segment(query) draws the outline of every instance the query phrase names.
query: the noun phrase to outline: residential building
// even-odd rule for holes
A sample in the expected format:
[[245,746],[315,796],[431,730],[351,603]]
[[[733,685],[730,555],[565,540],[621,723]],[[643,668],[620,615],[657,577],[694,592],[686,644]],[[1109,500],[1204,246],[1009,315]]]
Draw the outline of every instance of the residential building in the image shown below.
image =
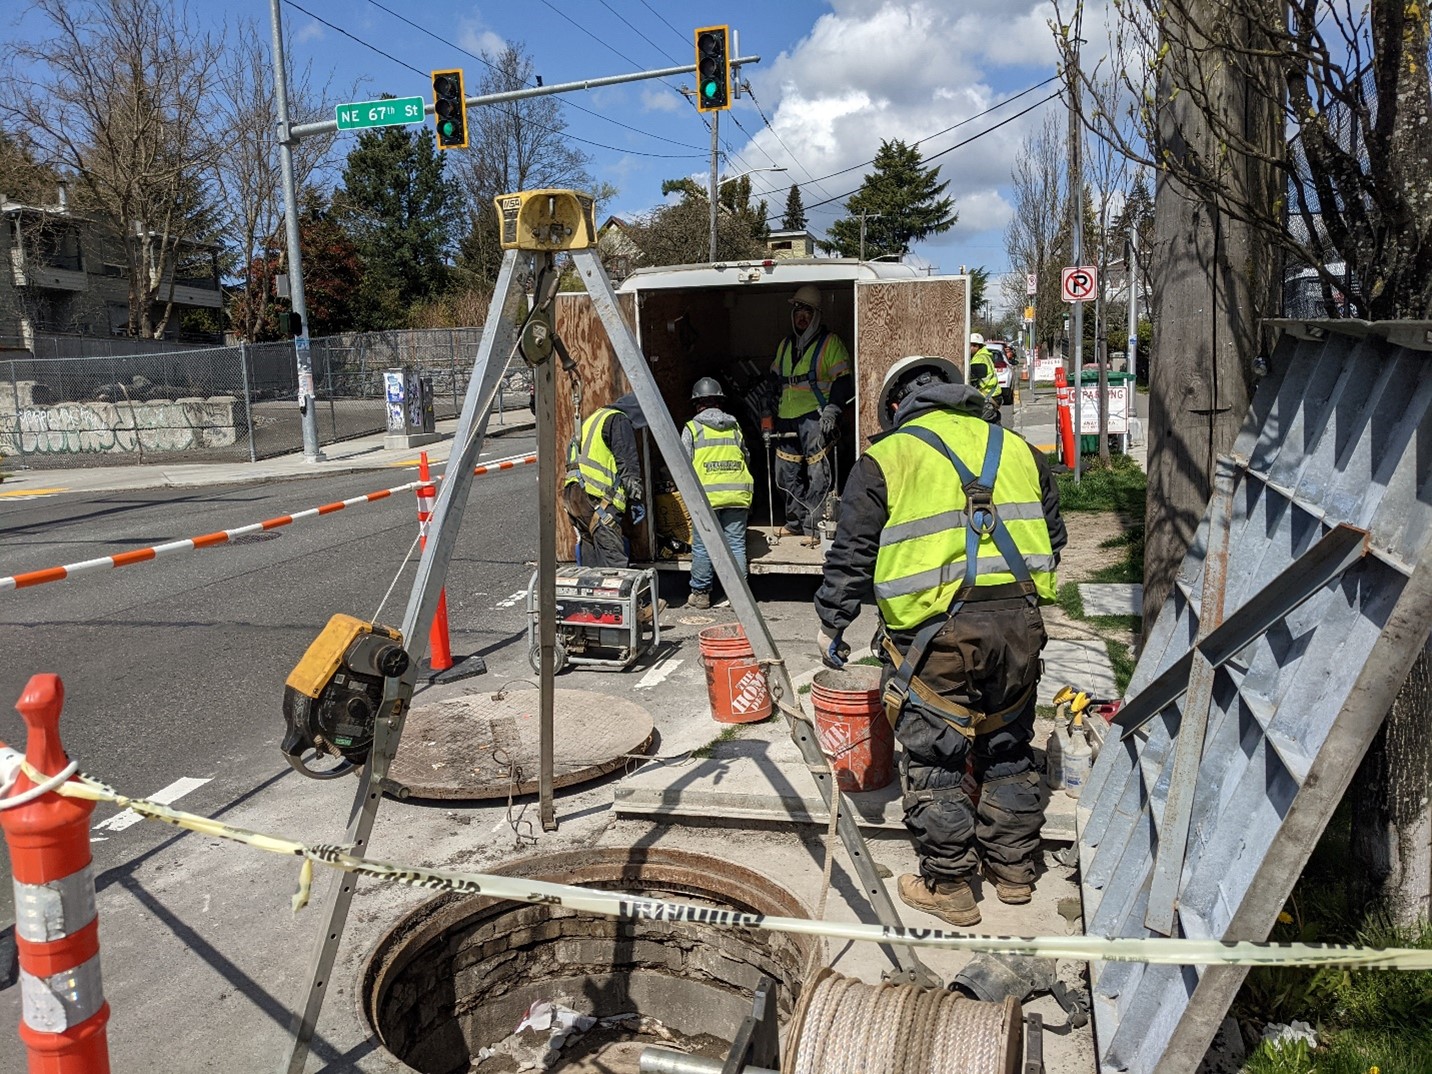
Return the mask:
[[767,248],[773,259],[808,258],[817,256],[814,236],[807,229],[772,231],[767,240]]

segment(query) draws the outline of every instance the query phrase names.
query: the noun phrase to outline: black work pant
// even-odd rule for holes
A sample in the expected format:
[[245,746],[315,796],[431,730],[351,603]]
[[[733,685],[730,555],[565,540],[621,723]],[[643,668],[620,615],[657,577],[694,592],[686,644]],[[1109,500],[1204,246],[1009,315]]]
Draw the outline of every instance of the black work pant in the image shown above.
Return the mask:
[[580,536],[581,544],[581,560],[583,566],[627,568],[630,564],[621,527],[621,516],[609,504],[602,508],[579,484],[573,483],[563,487],[563,505]]
[[[966,879],[978,871],[981,860],[991,873],[1010,883],[1030,883],[1034,881],[1046,793],[1031,748],[1041,651],[1047,638],[1040,611],[1021,597],[966,603],[931,642],[917,676],[943,698],[990,714],[1005,709],[1028,691],[1027,701],[998,726],[988,720],[971,738],[911,694],[901,711],[894,731],[904,750],[900,764],[905,825],[915,841],[922,876],[932,881]],[[891,633],[891,638],[902,653],[908,651],[914,633]],[[965,781],[971,757],[978,804],[973,803]],[[887,661],[883,682],[894,673]]]
[[776,441],[775,479],[777,487],[785,494],[785,520],[788,527],[801,530],[808,535],[814,535],[825,501],[833,483],[831,450],[821,434],[819,412],[813,412],[797,419],[778,419],[777,430],[782,433],[797,433],[797,438],[784,438]]

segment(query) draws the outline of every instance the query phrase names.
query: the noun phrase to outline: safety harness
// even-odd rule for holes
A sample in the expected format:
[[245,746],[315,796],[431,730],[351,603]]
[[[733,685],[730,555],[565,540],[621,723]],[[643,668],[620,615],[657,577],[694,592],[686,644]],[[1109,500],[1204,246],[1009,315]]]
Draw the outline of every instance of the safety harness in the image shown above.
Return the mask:
[[[823,409],[829,401],[819,386],[817,376],[823,357],[823,353],[831,334],[827,328],[821,326],[814,341],[815,352],[805,376],[806,382],[813,394],[818,410]],[[790,373],[784,376],[788,387],[797,387],[801,378],[794,372],[804,353],[799,351],[797,335],[793,334],[788,337],[791,360]]]
[[902,427],[895,432],[914,436],[943,455],[955,469],[965,494],[965,575],[946,612],[931,618],[916,634],[907,652],[902,654],[887,635],[881,643],[896,670],[885,686],[882,698],[888,720],[893,728],[905,703],[912,691],[920,703],[952,724],[960,733],[971,737],[992,725],[996,728],[1010,721],[1027,703],[1033,684],[1011,705],[990,714],[944,698],[917,677],[931,641],[975,592],[979,544],[983,537],[990,536],[1030,606],[1038,606],[1037,591],[1026,562],[993,503],[993,492],[1002,454],[1004,433],[1001,427],[990,424],[986,451],[980,474],[976,476],[934,431],[920,426]]

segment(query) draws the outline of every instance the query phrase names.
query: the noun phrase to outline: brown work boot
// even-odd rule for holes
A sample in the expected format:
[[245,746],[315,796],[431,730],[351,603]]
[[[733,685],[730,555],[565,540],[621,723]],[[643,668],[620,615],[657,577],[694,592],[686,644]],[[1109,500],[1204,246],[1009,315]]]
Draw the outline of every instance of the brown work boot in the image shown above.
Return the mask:
[[686,607],[694,609],[707,609],[711,607],[711,596],[709,590],[692,590],[686,603]]
[[970,926],[980,923],[981,916],[969,884],[964,881],[936,881],[932,889],[923,877],[916,874],[902,874],[898,881],[898,892],[902,901],[907,905],[937,917],[951,924],[959,926]]
[[783,536],[791,536],[800,537],[805,535],[803,528],[797,525],[793,525],[788,523],[781,527],[779,534]]
[[999,900],[1007,904],[1025,904],[1031,901],[1033,889],[1033,883],[1008,881],[997,876],[993,871],[986,867],[984,871],[986,881],[993,885]]
[[[639,622],[642,624],[648,624],[652,622],[654,617],[652,605],[647,604],[640,607],[639,612]],[[667,602],[663,599],[659,599],[657,603],[656,612],[658,615],[667,609]]]

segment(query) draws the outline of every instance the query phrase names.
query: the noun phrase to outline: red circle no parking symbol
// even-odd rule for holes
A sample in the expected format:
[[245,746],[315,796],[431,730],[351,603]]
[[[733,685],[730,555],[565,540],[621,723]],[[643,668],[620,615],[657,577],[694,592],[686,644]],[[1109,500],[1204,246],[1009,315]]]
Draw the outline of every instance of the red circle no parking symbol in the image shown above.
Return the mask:
[[1081,302],[1091,300],[1094,296],[1097,284],[1097,272],[1095,266],[1077,266],[1063,268],[1061,272],[1061,299],[1066,302]]

